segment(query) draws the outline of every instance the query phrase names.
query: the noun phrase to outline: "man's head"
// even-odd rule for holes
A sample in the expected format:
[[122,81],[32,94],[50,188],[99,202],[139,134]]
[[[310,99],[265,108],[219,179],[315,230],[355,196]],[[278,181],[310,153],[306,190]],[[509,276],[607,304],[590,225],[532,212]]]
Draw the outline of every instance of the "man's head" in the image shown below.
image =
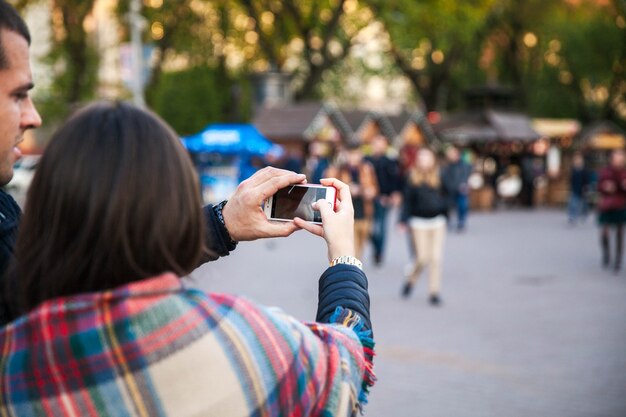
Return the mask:
[[387,138],[382,135],[378,135],[373,138],[371,143],[373,155],[377,156],[381,156],[386,154],[388,146],[388,143]]
[[346,160],[349,166],[353,167],[357,167],[361,164],[363,157],[362,152],[358,143],[351,143],[346,146]]
[[13,175],[13,166],[22,153],[15,147],[22,140],[24,132],[28,129],[39,127],[41,123],[41,119],[34,106],[29,95],[29,90],[33,88],[33,84],[29,56],[30,34],[23,20],[11,5],[4,0],[0,0],[0,186],[5,185],[10,181]]
[[611,154],[610,161],[611,166],[615,167],[616,168],[622,168],[625,166],[626,162],[626,154],[624,150],[622,149],[616,149],[618,150],[614,150]]
[[446,151],[446,157],[448,161],[454,163],[460,160],[460,154],[459,149],[453,146],[450,146]]
[[578,152],[575,152],[573,156],[572,161],[573,167],[577,169],[581,169],[584,168],[584,157],[582,153]]

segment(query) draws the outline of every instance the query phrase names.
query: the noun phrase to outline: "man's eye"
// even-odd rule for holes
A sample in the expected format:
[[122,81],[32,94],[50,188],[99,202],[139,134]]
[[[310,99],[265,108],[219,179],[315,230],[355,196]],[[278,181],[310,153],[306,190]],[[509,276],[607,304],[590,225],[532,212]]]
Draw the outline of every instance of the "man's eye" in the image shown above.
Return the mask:
[[16,92],[14,96],[19,100],[23,100],[27,98],[28,97],[28,93],[26,92],[18,92],[17,94]]

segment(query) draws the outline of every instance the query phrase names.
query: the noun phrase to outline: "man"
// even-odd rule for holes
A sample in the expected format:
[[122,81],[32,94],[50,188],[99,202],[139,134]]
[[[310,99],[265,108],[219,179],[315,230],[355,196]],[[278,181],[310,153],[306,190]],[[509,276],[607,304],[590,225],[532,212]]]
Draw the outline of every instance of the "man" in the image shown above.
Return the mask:
[[[24,22],[12,7],[3,0],[0,3],[0,186],[5,186],[13,176],[13,166],[22,154],[16,146],[20,143],[26,130],[40,126],[41,120],[29,96],[29,90],[33,88],[32,74],[30,69],[29,56],[30,35]],[[21,214],[20,208],[11,196],[0,190],[0,273],[4,274],[11,259],[17,235],[17,229]],[[0,302],[0,326],[9,320],[4,296]],[[1,282],[0,294],[5,295],[6,291],[4,278]]]
[[447,166],[443,169],[442,176],[442,184],[449,203],[449,207],[456,209],[457,221],[456,229],[460,232],[465,230],[467,216],[469,209],[469,191],[468,180],[472,171],[472,167],[462,159],[459,151],[456,147],[452,146],[446,150]]
[[572,167],[570,175],[570,195],[568,205],[568,222],[572,225],[576,223],[579,218],[585,219],[587,215],[588,209],[585,199],[585,194],[589,190],[591,183],[591,173],[586,168],[583,153],[577,152],[573,155],[572,162]]
[[371,237],[374,249],[374,261],[376,265],[380,265],[383,258],[387,227],[387,218],[388,212],[394,201],[398,199],[400,187],[399,183],[400,179],[399,165],[397,161],[392,159],[387,156],[388,143],[386,138],[382,135],[378,135],[372,139],[372,155],[366,159],[373,165],[379,188],[379,193],[374,202],[374,212],[373,225]]
[[[23,20],[11,5],[4,0],[0,0],[0,186],[6,185],[13,177],[13,165],[21,155],[16,145],[23,139],[24,131],[41,126],[41,119],[30,98],[29,91],[34,87],[29,58],[30,33]],[[238,241],[247,241],[268,237],[282,237],[287,236],[299,229],[293,222],[269,223],[260,206],[265,197],[274,194],[278,189],[306,180],[304,175],[268,167],[241,183],[229,201],[214,206],[208,205],[204,210],[206,217],[206,241],[211,253],[204,261],[213,260],[234,250]],[[11,307],[12,278],[7,269],[12,260],[21,211],[12,197],[0,189],[0,327],[15,318],[15,312]]]

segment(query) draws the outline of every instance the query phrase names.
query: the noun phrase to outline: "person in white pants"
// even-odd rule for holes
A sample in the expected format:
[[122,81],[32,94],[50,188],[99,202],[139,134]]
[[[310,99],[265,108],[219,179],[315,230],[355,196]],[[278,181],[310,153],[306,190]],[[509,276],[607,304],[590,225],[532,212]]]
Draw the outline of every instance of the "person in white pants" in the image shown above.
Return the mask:
[[409,226],[415,253],[414,260],[406,272],[406,281],[402,289],[402,297],[408,297],[424,268],[429,267],[429,300],[432,305],[439,305],[441,301],[440,291],[441,287],[442,261],[446,227],[447,204],[441,192],[441,182],[439,169],[435,154],[429,149],[423,148],[418,151],[416,161],[409,174],[404,192],[404,204],[401,217],[401,224]]

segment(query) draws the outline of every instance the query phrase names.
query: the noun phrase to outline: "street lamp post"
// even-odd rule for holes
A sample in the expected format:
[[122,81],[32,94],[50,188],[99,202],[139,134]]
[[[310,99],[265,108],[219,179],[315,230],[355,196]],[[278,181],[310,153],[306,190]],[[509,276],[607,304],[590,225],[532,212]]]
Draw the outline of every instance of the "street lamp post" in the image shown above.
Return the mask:
[[130,5],[129,19],[130,29],[131,50],[132,60],[132,74],[131,89],[134,104],[141,107],[145,107],[145,102],[143,94],[143,70],[142,31],[144,24],[143,18],[141,15],[141,0],[131,0]]

